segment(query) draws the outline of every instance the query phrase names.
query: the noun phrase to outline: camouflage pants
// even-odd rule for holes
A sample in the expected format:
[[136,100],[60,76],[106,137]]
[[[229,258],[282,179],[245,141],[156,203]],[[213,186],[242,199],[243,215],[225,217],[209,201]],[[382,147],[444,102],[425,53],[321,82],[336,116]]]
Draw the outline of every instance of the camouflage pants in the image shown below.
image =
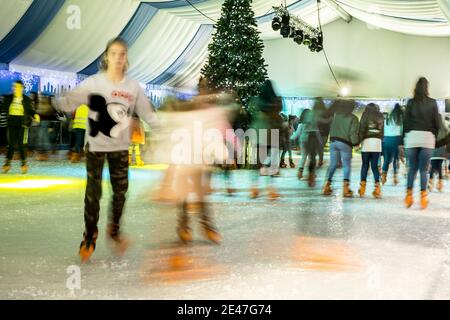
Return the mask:
[[113,197],[109,217],[109,222],[118,227],[125,203],[125,196],[128,189],[128,150],[115,152],[93,152],[87,151],[86,155],[87,177],[87,183],[85,195],[85,209],[84,213],[86,232],[87,236],[92,237],[98,231],[97,224],[99,219],[100,201],[102,194],[102,174],[105,160],[108,161],[110,177],[113,193]]

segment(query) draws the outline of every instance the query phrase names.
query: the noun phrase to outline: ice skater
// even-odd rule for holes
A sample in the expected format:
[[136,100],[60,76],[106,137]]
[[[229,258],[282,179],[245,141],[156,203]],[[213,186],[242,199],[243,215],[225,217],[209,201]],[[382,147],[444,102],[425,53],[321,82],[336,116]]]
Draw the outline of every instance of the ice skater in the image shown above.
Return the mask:
[[107,235],[112,241],[113,248],[120,256],[127,249],[128,242],[121,232],[120,223],[125,203],[125,197],[128,187],[128,172],[129,168],[128,153],[130,142],[130,127],[131,116],[135,113],[151,126],[157,123],[156,116],[148,100],[138,82],[126,76],[126,72],[129,66],[127,55],[128,46],[126,42],[119,37],[109,41],[101,59],[100,66],[101,72],[85,80],[75,89],[59,99],[58,105],[64,112],[74,112],[77,107],[82,104],[86,104],[90,107],[86,150],[87,184],[85,194],[85,206],[84,210],[85,224],[85,229],[79,251],[82,263],[88,261],[95,249],[98,232],[97,224],[99,219],[100,203],[102,192],[102,173],[105,161],[108,161],[113,195],[107,230]]
[[24,144],[24,138],[25,128],[29,127],[34,117],[39,122],[39,118],[33,108],[30,98],[23,94],[24,89],[24,85],[22,81],[18,80],[13,83],[13,94],[5,97],[1,107],[1,112],[7,115],[8,150],[5,164],[3,166],[3,173],[7,173],[10,169],[16,145],[19,151],[21,160],[21,170],[24,175],[28,170],[26,152]]

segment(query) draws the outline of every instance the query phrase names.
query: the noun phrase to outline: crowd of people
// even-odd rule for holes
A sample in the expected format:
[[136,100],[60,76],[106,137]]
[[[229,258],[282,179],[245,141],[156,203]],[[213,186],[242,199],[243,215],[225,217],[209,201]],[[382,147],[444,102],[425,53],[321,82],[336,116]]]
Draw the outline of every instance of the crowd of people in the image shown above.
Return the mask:
[[[78,162],[84,155],[86,164],[87,178],[84,206],[85,229],[79,252],[82,261],[88,261],[97,244],[103,165],[108,162],[113,193],[107,233],[116,252],[123,255],[129,244],[120,227],[129,181],[128,169],[131,164],[144,165],[140,147],[148,142],[143,127],[145,122],[152,130],[152,138],[157,144],[152,150],[160,161],[169,164],[154,200],[175,202],[179,210],[177,232],[182,242],[191,242],[192,236],[189,216],[192,209],[189,199],[194,194],[201,224],[207,238],[217,244],[221,242],[221,236],[213,220],[205,198],[210,193],[211,167],[221,167],[225,174],[229,195],[234,192],[230,178],[229,169],[252,162],[254,171],[250,196],[254,198],[258,197],[262,186],[266,186],[269,199],[274,200],[281,196],[273,182],[274,177],[280,176],[280,169],[298,167],[298,178],[302,180],[307,171],[307,183],[311,188],[316,186],[317,168],[324,166],[324,150],[329,149],[329,162],[322,191],[323,196],[332,195],[336,169],[343,168],[343,198],[354,197],[350,179],[354,151],[360,151],[362,161],[358,194],[364,198],[370,169],[374,184],[373,197],[382,199],[382,185],[386,183],[392,163],[393,183],[398,184],[399,166],[402,161],[407,168],[406,207],[413,205],[413,185],[418,172],[420,173],[420,203],[423,209],[428,205],[428,191],[435,187],[435,174],[438,179],[436,186],[440,192],[443,187],[442,167],[449,154],[448,124],[438,110],[436,100],[429,97],[427,80],[421,77],[416,85],[413,98],[404,106],[397,105],[388,113],[382,113],[379,106],[374,103],[367,104],[361,117],[355,115],[356,102],[349,99],[335,100],[328,108],[322,99],[317,98],[312,108],[303,110],[299,116],[282,114],[282,101],[277,95],[270,80],[265,81],[258,96],[252,102],[255,111],[251,114],[240,106],[234,92],[218,93],[206,78],[200,79],[198,96],[187,102],[169,98],[156,113],[138,82],[125,75],[128,68],[127,45],[120,37],[108,42],[101,61],[101,72],[87,79],[73,90],[57,98],[34,94],[29,97],[24,94],[24,84],[18,80],[13,85],[13,94],[3,98],[0,110],[0,146],[7,149],[3,173],[10,171],[15,149],[19,150],[22,172],[26,173],[28,169],[25,143],[32,141],[40,161],[48,159],[48,154],[55,146],[55,129],[53,125],[56,121],[70,123],[71,141],[71,161]],[[298,148],[301,156],[298,164],[294,163],[293,148]],[[168,142],[177,139],[179,148]],[[188,135],[195,141],[185,140]],[[250,129],[257,134],[248,134]],[[288,154],[288,165],[285,159]]]

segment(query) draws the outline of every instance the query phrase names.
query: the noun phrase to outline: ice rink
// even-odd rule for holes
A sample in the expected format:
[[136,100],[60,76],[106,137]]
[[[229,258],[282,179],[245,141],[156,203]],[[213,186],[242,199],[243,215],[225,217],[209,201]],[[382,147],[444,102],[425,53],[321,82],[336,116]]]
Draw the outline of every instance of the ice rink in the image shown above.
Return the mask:
[[[11,173],[0,176],[0,299],[450,299],[450,181],[446,180],[443,193],[431,192],[428,210],[419,209],[417,183],[415,193],[416,202],[411,209],[404,209],[404,176],[396,188],[390,179],[383,188],[383,199],[377,201],[371,197],[373,183],[369,175],[366,198],[342,199],[341,171],[337,172],[334,195],[326,198],[320,195],[327,164],[318,171],[318,183],[314,189],[308,188],[306,181],[297,181],[295,169],[283,169],[281,176],[273,180],[282,196],[278,201],[269,201],[264,191],[256,201],[249,198],[252,171],[232,171],[232,177],[237,193],[231,197],[226,194],[223,176],[216,173],[213,178],[214,193],[209,197],[209,204],[223,239],[222,245],[214,245],[203,238],[197,220],[193,218],[194,240],[190,245],[181,245],[175,233],[178,209],[170,205],[150,202],[150,193],[163,173],[159,166],[130,169],[130,187],[123,219],[125,232],[133,244],[122,259],[113,255],[105,238],[106,217],[111,193],[106,170],[101,208],[97,248],[89,264],[79,265],[78,250],[83,230],[83,205],[85,178],[84,165],[60,160],[47,162],[30,161],[30,172],[26,175],[19,174],[19,163],[15,161]],[[352,173],[352,189],[356,194],[359,181],[360,160],[356,155]],[[264,185],[265,177],[259,180]]]

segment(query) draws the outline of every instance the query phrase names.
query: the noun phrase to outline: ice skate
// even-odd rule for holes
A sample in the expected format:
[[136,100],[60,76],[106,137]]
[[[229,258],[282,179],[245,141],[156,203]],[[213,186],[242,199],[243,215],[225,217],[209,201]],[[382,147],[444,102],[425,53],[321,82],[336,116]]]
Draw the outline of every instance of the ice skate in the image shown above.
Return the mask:
[[413,198],[412,189],[407,189],[407,193],[404,201],[405,202],[405,206],[408,208],[410,208],[412,206],[413,202]]
[[421,191],[421,207],[422,209],[426,209],[429,203],[427,192],[428,191]]
[[303,168],[300,168],[297,174],[297,177],[300,181],[303,177]]
[[360,197],[364,197],[365,196],[366,188],[366,181],[361,181],[360,186],[359,190],[358,188],[358,193]]
[[111,247],[112,250],[120,257],[124,255],[130,244],[129,240],[121,234],[119,227],[117,224],[109,224],[107,230],[107,235],[110,241]]
[[291,158],[289,161],[289,164],[290,168],[295,168],[296,167],[295,164]]
[[331,182],[329,181],[327,181],[322,190],[322,195],[328,196],[332,194],[333,191],[331,186]]
[[11,167],[10,162],[6,162],[3,166],[2,168],[2,172],[6,174],[7,173],[10,171]]
[[94,253],[96,245],[97,234],[96,232],[92,238],[86,236],[86,231],[83,235],[84,238],[80,245],[79,254],[82,263],[84,263],[88,262],[92,254]]
[[25,162],[23,162],[21,166],[21,172],[22,174],[26,174],[27,173],[29,168]]
[[381,190],[380,183],[378,182],[374,184],[376,185],[375,186],[374,190],[372,194],[374,198],[379,199],[381,198]]
[[202,202],[201,207],[201,223],[205,237],[215,244],[220,244],[222,240],[221,236],[217,229],[214,226],[211,220],[209,212],[207,211],[206,204]]
[[345,181],[344,183],[343,190],[343,196],[346,198],[352,198],[353,196],[353,192],[350,188],[350,183],[349,181]]

